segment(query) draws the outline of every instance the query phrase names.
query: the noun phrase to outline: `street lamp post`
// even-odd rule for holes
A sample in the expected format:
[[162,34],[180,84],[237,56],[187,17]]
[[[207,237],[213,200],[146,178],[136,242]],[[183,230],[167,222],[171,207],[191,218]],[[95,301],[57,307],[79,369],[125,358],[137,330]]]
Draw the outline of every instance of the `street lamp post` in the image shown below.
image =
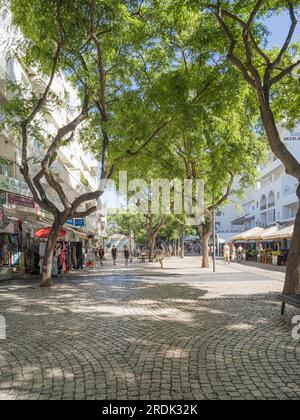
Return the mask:
[[130,238],[129,242],[130,250],[129,249],[130,255],[130,261],[132,264],[133,260],[132,253],[133,249],[131,248],[133,248],[132,243],[133,237],[133,233],[131,229],[130,230]]
[[215,198],[213,193],[212,200],[212,215],[213,233],[213,272],[216,273],[216,237],[215,220],[215,215],[214,198]]

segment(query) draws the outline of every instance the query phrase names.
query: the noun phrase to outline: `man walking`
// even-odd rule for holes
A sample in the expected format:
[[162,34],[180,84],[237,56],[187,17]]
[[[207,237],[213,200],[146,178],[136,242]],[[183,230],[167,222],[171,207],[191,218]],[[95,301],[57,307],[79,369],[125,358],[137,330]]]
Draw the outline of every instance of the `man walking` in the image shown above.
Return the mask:
[[125,261],[125,266],[128,267],[130,254],[129,250],[127,246],[125,246],[124,249],[124,254],[123,252]]
[[228,244],[227,243],[224,247],[224,260],[225,264],[230,264],[230,248]]
[[165,252],[163,247],[161,245],[157,251],[156,256],[156,257],[160,264],[162,270],[163,268],[164,270],[164,260]]
[[116,249],[115,244],[112,248],[111,255],[112,255],[113,263],[114,267],[116,265],[117,255],[117,247]]
[[99,249],[99,253],[100,263],[102,267],[103,265],[104,253],[104,249],[101,245]]

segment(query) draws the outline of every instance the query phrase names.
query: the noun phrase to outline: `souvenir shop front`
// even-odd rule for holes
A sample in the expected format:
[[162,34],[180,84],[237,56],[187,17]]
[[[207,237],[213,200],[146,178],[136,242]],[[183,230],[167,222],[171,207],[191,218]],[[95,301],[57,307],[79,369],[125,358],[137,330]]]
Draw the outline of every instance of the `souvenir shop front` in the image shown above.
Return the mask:
[[[31,198],[21,196],[6,192],[0,191],[0,272],[8,270],[23,272],[34,275],[40,274],[46,245],[47,237],[38,237],[36,234],[42,229],[46,229],[52,225],[51,215],[48,214],[41,210]],[[59,239],[56,246],[53,260],[54,262],[54,275],[84,268],[85,264],[85,256],[89,248],[94,245],[94,241],[84,227],[68,226],[67,224],[64,229],[64,234]]]
[[27,219],[32,218],[31,223],[33,223],[32,229],[36,229],[38,225],[38,214],[39,210],[33,200],[29,198],[20,196],[10,193],[0,192],[0,264],[2,268],[11,269],[14,271],[25,271],[25,254],[27,249],[28,229],[27,231],[28,225]]
[[54,256],[57,255],[58,259],[58,272],[60,273],[83,269],[84,268],[86,247],[85,241],[86,237],[78,232],[69,228],[66,228],[67,235],[58,241]]
[[19,235],[16,231],[14,224],[10,223],[0,228],[0,266],[8,268],[17,268],[19,264],[21,253],[22,253]]
[[[85,236],[67,227],[61,231],[60,236],[56,244],[53,257],[53,270],[52,275],[55,276],[72,271],[82,269],[84,268],[85,242]],[[41,273],[46,246],[48,234],[50,230],[51,220],[48,220],[48,225],[33,233],[35,234],[31,238],[30,245],[27,249],[26,254],[26,273],[35,274]]]

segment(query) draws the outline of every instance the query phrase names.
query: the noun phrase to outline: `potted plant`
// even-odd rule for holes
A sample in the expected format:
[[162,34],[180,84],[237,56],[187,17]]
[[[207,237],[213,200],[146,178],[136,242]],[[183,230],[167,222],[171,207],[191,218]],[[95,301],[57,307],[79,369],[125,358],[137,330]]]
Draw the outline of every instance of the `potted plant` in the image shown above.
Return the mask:
[[258,250],[257,248],[257,261],[261,262],[263,258],[263,254],[264,252],[263,248],[259,248]]
[[279,261],[280,263],[281,251],[279,250],[275,251],[273,251],[272,254],[272,264],[277,266],[280,265]]
[[255,250],[252,251],[253,260],[256,261],[257,261],[259,252],[256,248]]

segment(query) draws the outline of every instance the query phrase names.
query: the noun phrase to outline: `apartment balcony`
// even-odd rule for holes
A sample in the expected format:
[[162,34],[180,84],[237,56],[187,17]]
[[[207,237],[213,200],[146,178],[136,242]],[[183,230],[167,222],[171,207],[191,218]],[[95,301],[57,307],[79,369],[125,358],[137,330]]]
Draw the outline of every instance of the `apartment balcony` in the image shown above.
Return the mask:
[[277,159],[273,161],[269,161],[265,166],[261,167],[260,172],[260,178],[263,178],[273,174],[273,172],[278,172],[279,169],[284,166],[283,165],[282,162],[278,159]]
[[295,185],[295,187],[290,189],[288,194],[284,194],[281,201],[281,205],[284,206],[289,206],[294,205],[294,204],[299,202],[296,192],[297,187]]
[[[84,185],[81,181],[81,177],[76,176],[72,171],[68,170],[68,168],[64,166],[62,162],[58,161],[54,164],[53,171],[57,177],[57,179],[65,185],[68,192],[73,193],[71,198],[73,199],[76,195],[83,194],[92,189]],[[79,173],[80,175],[80,170]]]
[[6,102],[9,98],[9,96],[7,86],[7,81],[8,77],[2,65],[0,65],[0,96],[2,97],[2,101]]
[[296,195],[297,190],[298,186],[298,182],[293,182],[289,183],[286,183],[283,188],[283,198],[291,198],[291,196]]

